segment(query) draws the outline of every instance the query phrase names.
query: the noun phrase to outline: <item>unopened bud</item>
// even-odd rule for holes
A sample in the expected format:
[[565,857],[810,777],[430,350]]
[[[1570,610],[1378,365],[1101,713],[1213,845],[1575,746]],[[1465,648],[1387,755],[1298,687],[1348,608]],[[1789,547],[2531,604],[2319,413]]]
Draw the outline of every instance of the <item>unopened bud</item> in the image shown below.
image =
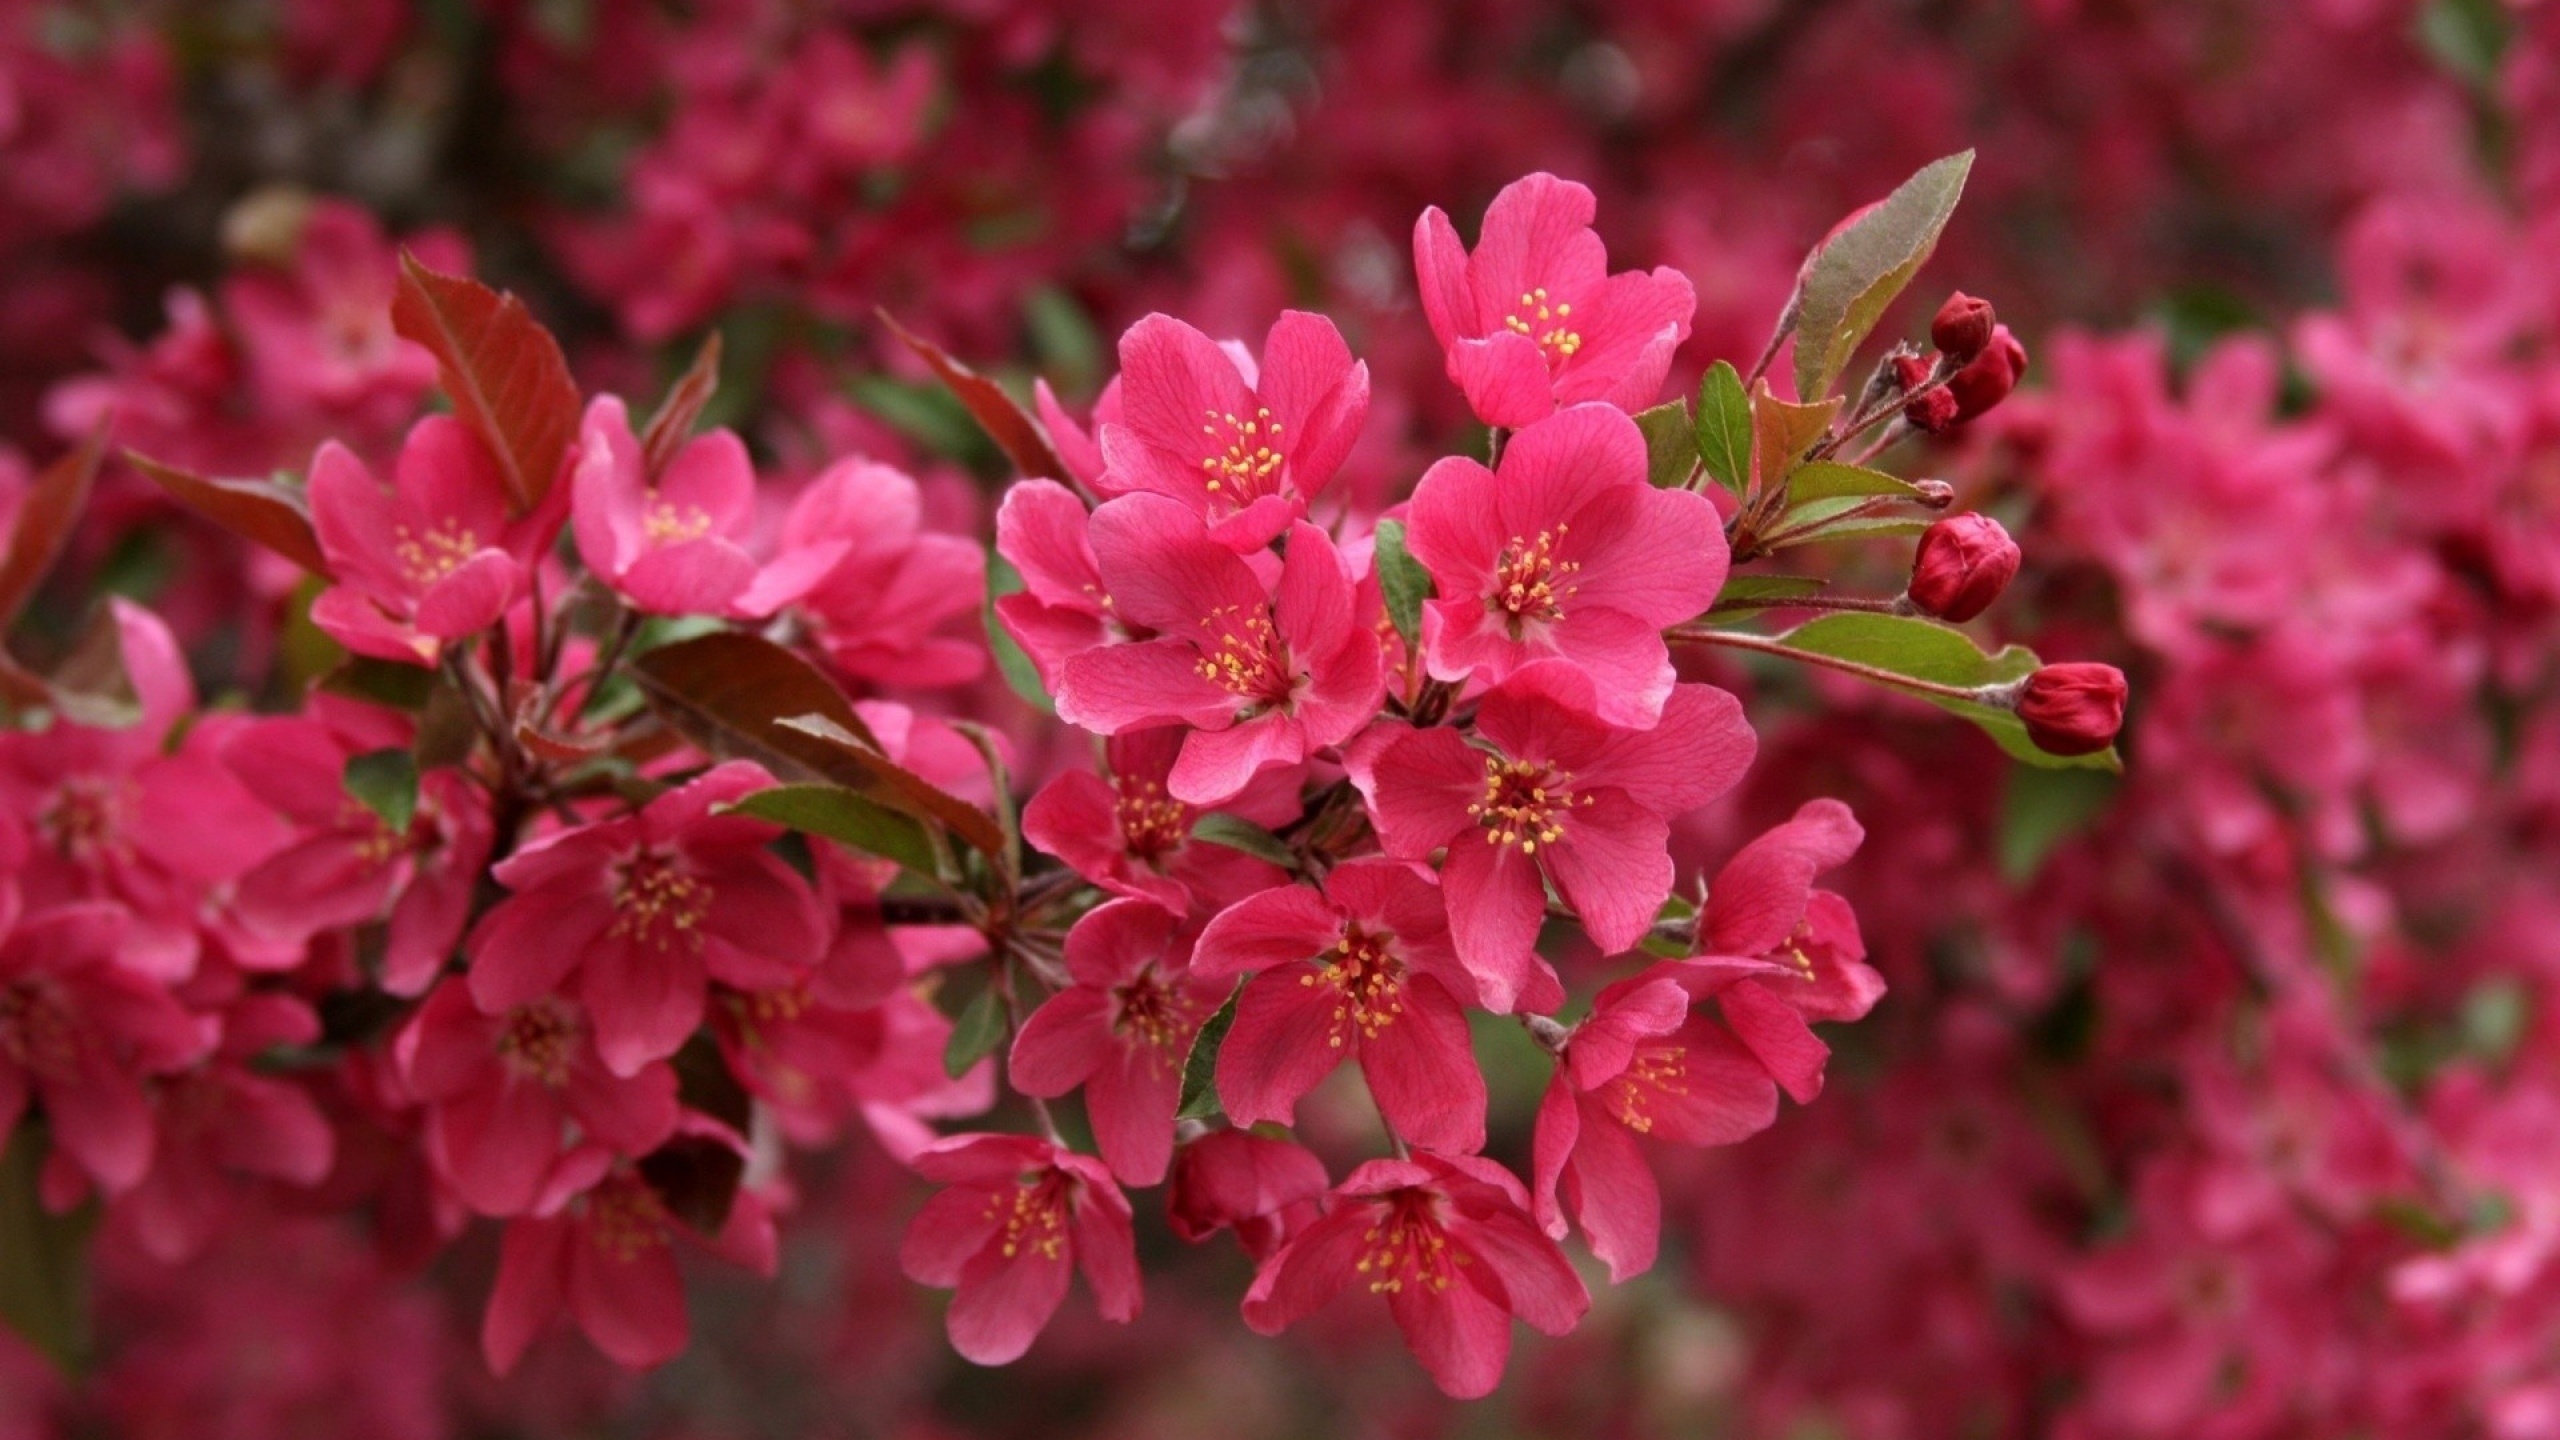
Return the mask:
[[1931,343],[1942,353],[1958,364],[1968,363],[1980,355],[1995,335],[1996,315],[1989,302],[1957,290],[1950,296],[1934,317],[1930,331]]
[[1904,405],[1903,416],[1906,423],[1926,433],[1941,433],[1955,423],[1957,407],[1956,399],[1943,387],[1914,395],[1931,380],[1933,368],[1929,362],[1917,356],[1896,356],[1892,363],[1904,394],[1915,396]]
[[2026,372],[2028,361],[2026,350],[2005,325],[1998,325],[1985,349],[1951,378],[1945,390],[1955,399],[1953,423],[1963,423],[1983,414],[2003,401]]
[[2015,708],[2032,742],[2051,755],[2072,756],[2096,753],[2112,744],[2121,728],[2127,695],[2125,676],[2116,667],[2101,663],[2075,662],[2043,666],[2024,679]]
[[1938,520],[1924,530],[1917,547],[1908,590],[1911,603],[1923,613],[1955,623],[1970,621],[1989,607],[2019,572],[2021,551],[1999,522],[1975,511]]

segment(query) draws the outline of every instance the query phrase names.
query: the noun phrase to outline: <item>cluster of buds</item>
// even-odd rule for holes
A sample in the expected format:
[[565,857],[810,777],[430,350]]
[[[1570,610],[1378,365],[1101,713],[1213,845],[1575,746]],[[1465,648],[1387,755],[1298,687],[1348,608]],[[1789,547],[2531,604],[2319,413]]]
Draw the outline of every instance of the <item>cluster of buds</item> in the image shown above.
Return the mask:
[[1997,407],[2024,377],[2028,362],[2026,350],[2006,325],[1999,324],[1989,302],[1957,290],[1944,303],[1933,319],[1929,335],[1936,354],[1933,361],[1914,354],[1896,355],[1891,362],[1894,378],[1906,398],[1901,412],[1904,423],[1926,434],[1943,434]]

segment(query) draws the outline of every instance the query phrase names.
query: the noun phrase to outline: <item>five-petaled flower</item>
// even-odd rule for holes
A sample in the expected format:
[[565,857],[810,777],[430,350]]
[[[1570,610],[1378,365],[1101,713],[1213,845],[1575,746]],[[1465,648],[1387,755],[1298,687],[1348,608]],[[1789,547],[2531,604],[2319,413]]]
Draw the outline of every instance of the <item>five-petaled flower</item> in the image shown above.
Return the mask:
[[585,416],[573,484],[572,531],[587,570],[638,609],[651,614],[761,617],[796,599],[840,559],[848,545],[842,539],[792,546],[772,566],[760,567],[741,543],[754,522],[756,478],[745,445],[734,432],[719,428],[690,438],[653,475],[621,401],[609,394],[592,401]]
[[312,621],[358,654],[423,666],[436,665],[446,646],[494,626],[525,587],[533,561],[558,524],[556,512],[510,520],[504,483],[486,445],[465,425],[450,416],[429,416],[411,430],[400,451],[389,487],[381,484],[355,455],[334,441],[321,446],[312,463],[309,490],[313,526],[335,583],[313,601]]
[[1038,1139],[1015,1135],[964,1134],[933,1143],[910,1161],[921,1177],[948,1186],[919,1211],[901,1250],[905,1273],[918,1283],[956,1289],[945,1321],[952,1344],[964,1357],[983,1365],[1007,1364],[1025,1352],[1067,1294],[1070,1267],[1080,1268],[1104,1319],[1125,1323],[1137,1316],[1142,1302],[1129,1203],[1101,1162]]
[[[1176,913],[1218,907],[1283,882],[1285,874],[1269,861],[1237,849],[1192,838],[1201,810],[1172,796],[1167,787],[1184,739],[1181,730],[1165,727],[1123,732],[1105,742],[1108,776],[1070,770],[1055,777],[1025,806],[1021,820],[1023,837],[1110,893],[1145,897]],[[1240,792],[1219,807],[1221,812],[1269,829],[1300,815],[1301,769],[1290,767],[1262,771]]]

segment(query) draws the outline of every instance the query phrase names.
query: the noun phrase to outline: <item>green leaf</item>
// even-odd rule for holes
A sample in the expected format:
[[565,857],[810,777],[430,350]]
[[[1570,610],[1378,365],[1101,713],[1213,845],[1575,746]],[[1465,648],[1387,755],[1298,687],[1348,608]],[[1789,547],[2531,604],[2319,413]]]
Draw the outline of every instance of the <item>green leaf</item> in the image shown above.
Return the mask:
[[1214,1079],[1218,1055],[1235,1019],[1244,982],[1240,979],[1223,1004],[1206,1020],[1196,1034],[1185,1062],[1176,1119],[1210,1121],[1224,1114],[1215,1086]]
[[825,784],[789,784],[755,792],[723,808],[768,821],[808,834],[823,836],[856,851],[884,858],[927,877],[936,873],[931,841],[918,821],[847,788]]
[[1657,488],[1683,488],[1700,463],[1695,432],[1685,401],[1674,400],[1643,411],[1633,416],[1647,444],[1650,482]]
[[1252,855],[1286,869],[1296,869],[1299,859],[1285,843],[1267,829],[1232,815],[1221,812],[1210,812],[1199,817],[1192,833],[1192,838]]
[[86,1245],[97,1219],[97,1206],[88,1203],[66,1217],[49,1214],[39,1199],[38,1180],[46,1147],[42,1125],[21,1123],[0,1162],[0,1320],[66,1373],[80,1369],[89,1351]]
[[948,1077],[958,1079],[996,1050],[1005,1038],[1007,1028],[1002,1001],[993,983],[979,992],[954,1023],[944,1054],[944,1066]]
[[1917,487],[1897,477],[1866,467],[1831,461],[1817,461],[1800,466],[1788,476],[1789,496],[1792,503],[1842,497],[1917,496]]
[[1814,255],[1799,293],[1800,324],[1794,351],[1797,394],[1808,397],[1827,396],[1842,370],[1888,306],[1928,258],[1961,195],[1974,155],[1969,149],[1926,166],[1873,209],[1833,237]]
[[1774,552],[1808,544],[1885,535],[1916,534],[1926,529],[1934,517],[1905,514],[1856,514],[1876,497],[1851,495],[1820,498],[1794,505],[1780,514],[1760,541],[1763,549]]
[[1374,554],[1381,590],[1389,618],[1409,649],[1417,646],[1422,603],[1437,592],[1428,570],[1412,557],[1406,545],[1405,527],[1401,521],[1383,520],[1376,527]]
[[[1825,614],[1777,638],[1777,643],[1799,651],[1832,657],[1896,675],[1940,685],[1970,688],[2023,679],[2042,664],[2032,651],[2016,644],[1986,655],[1963,632],[1915,617],[1862,613]],[[2044,768],[2121,770],[2115,749],[2072,758],[2050,755],[2033,745],[2017,717],[2007,710],[1913,690],[1908,692],[1972,721],[2013,757]]]
[[1694,418],[1694,444],[1707,472],[1736,496],[1743,493],[1751,476],[1753,426],[1751,404],[1733,364],[1719,359],[1702,380]]
[[1821,593],[1830,582],[1816,577],[1784,575],[1751,574],[1729,576],[1712,607],[1715,612],[1730,612],[1765,608],[1781,605],[1790,600]]
[[394,834],[406,834],[414,817],[418,798],[419,773],[413,755],[407,749],[391,748],[354,755],[344,763],[343,784],[348,793],[378,816]]
[[989,545],[986,562],[987,588],[982,608],[982,621],[997,668],[1015,694],[1041,713],[1054,715],[1055,708],[1034,662],[1001,623],[996,604],[997,599],[1022,591],[1026,585],[1017,568]]
[[1999,866],[2004,879],[2015,887],[2033,879],[2056,846],[2089,825],[2106,811],[2119,784],[2113,776],[2097,770],[2068,770],[2021,767],[2010,771],[2005,785],[1998,848]]

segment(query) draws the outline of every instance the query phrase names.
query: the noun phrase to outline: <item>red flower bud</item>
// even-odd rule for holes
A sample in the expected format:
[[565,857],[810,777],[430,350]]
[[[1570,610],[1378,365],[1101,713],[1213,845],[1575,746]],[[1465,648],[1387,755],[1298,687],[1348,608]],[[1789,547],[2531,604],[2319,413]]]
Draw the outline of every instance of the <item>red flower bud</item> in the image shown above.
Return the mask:
[[[1933,434],[1942,432],[1954,422],[1956,407],[1955,398],[1943,387],[1911,400],[1904,406],[1904,420],[1917,429]],[[1902,391],[1907,395],[1927,384],[1933,372],[1931,363],[1916,356],[1902,355],[1894,358],[1892,363]]]
[[1950,296],[1934,317],[1930,332],[1932,344],[1956,363],[1963,364],[1976,359],[1993,340],[1997,316],[1989,302],[1957,290]]
[[2064,756],[2096,753],[2112,744],[2121,727],[2127,695],[2126,679],[2116,667],[2100,663],[2066,663],[2043,666],[2025,679],[2015,708],[2032,741],[2047,753]]
[[1935,521],[1921,534],[1907,591],[1911,602],[1923,613],[1956,623],[1968,622],[1988,608],[2017,574],[2021,560],[2020,549],[1997,520],[1979,513],[1968,513]]
[[1954,420],[1958,424],[1972,419],[2001,403],[2027,371],[2027,353],[2005,325],[1998,325],[1982,352],[1953,376],[1946,387],[1956,402]]

